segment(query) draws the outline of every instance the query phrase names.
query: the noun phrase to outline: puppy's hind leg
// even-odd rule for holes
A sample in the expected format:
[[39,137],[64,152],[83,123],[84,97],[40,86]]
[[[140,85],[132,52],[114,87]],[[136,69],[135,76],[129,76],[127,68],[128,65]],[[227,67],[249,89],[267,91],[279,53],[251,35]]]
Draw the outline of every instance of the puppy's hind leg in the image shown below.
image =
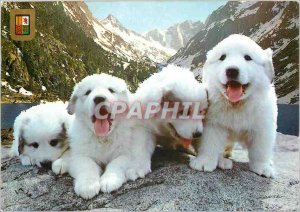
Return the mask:
[[75,177],[74,185],[75,193],[85,199],[90,199],[92,198],[99,193],[100,189],[100,175],[102,170],[101,169],[96,163],[94,160],[88,157],[80,156],[72,157],[69,164],[69,173],[74,179]]
[[[190,163],[190,167],[197,170],[202,171],[209,171],[209,172],[213,171],[217,168],[218,164],[222,166],[221,162],[225,162],[223,161],[224,160],[219,161],[219,157],[223,154],[227,140],[228,134],[226,130],[218,126],[207,124],[208,125],[204,127],[204,130],[202,136],[202,140],[201,144],[199,148],[198,155],[196,158],[191,159]],[[227,169],[233,167],[228,166],[225,164]],[[223,155],[222,158],[223,159]]]

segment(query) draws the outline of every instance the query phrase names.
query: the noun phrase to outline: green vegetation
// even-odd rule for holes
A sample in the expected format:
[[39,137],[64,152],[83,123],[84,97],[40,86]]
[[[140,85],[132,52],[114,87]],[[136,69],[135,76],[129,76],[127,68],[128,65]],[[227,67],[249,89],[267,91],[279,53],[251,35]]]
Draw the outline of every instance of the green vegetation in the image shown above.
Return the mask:
[[[62,2],[57,2],[27,3],[5,3],[5,7],[2,8],[1,32],[2,58],[2,82],[5,81],[13,88],[17,90],[22,87],[34,93],[34,96],[24,96],[17,93],[13,92],[7,87],[2,86],[2,102],[11,102],[38,101],[42,99],[51,101],[58,98],[62,100],[68,100],[73,88],[74,84],[86,76],[95,73],[108,73],[126,80],[132,91],[137,88],[139,82],[148,77],[151,73],[155,72],[155,67],[151,66],[147,61],[143,62],[128,61],[124,58],[119,58],[115,55],[104,50],[85,34],[78,24],[72,21],[70,17],[65,14]],[[9,10],[16,7],[21,8],[31,8],[32,5],[36,10],[36,37],[30,41],[17,42],[10,39],[9,28]],[[124,71],[123,63],[130,63]],[[47,90],[43,91],[41,86],[45,86]]]

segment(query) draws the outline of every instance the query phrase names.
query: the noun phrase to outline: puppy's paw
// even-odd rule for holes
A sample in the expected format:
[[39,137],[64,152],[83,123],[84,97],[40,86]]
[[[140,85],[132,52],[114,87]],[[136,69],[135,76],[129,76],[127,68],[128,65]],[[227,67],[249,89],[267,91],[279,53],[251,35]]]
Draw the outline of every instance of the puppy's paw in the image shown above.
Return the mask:
[[59,175],[57,174],[63,174],[67,172],[67,166],[63,160],[64,159],[58,159],[52,163],[52,170],[55,174]]
[[212,159],[208,157],[203,156],[199,156],[199,157],[194,158],[190,160],[190,166],[191,168],[196,170],[203,171],[211,172],[215,170],[217,166],[217,161],[216,159]]
[[249,165],[250,166],[250,170],[261,176],[263,176],[269,178],[273,178],[275,177],[275,173],[273,168],[271,164],[272,163],[264,163],[254,162],[250,162]]
[[146,174],[150,173],[151,171],[151,169],[141,168],[131,168],[127,170],[125,174],[127,179],[134,181],[139,178],[144,178]]
[[97,195],[99,193],[100,189],[100,185],[99,178],[81,178],[75,180],[75,189],[74,187],[75,193],[79,196],[80,196],[85,199],[90,199]]
[[125,178],[120,177],[115,174],[103,174],[100,179],[100,187],[101,191],[105,193],[109,193],[115,190],[116,190],[121,187],[125,180],[123,179]]
[[222,169],[232,169],[233,165],[233,164],[232,160],[229,159],[222,156],[220,156],[218,162],[218,167]]
[[26,156],[22,156],[24,155],[20,156],[21,164],[24,166],[34,165],[31,160],[30,157]]

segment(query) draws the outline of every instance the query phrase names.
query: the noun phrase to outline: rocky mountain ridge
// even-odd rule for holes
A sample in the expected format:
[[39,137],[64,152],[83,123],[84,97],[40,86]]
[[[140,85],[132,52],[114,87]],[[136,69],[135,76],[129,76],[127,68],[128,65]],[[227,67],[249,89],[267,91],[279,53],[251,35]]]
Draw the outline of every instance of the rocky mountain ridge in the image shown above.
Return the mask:
[[189,40],[198,32],[202,29],[203,29],[204,25],[201,21],[196,21],[196,22],[189,20],[176,24],[163,30],[155,29],[151,30],[143,35],[150,41],[155,41],[159,42],[163,46],[177,50],[178,50],[186,45]]
[[71,19],[80,24],[84,31],[89,36],[98,44],[104,49],[115,54],[120,57],[125,58],[129,61],[131,60],[140,61],[146,61],[154,63],[158,63],[165,62],[168,58],[177,52],[172,49],[164,47],[157,42],[153,41],[148,41],[141,35],[135,32],[124,27],[114,16],[110,15],[106,18],[102,20],[98,20],[92,15],[87,6],[84,2],[64,2],[63,5],[66,12],[71,18]]
[[252,1],[242,2],[233,1],[226,4],[213,12],[207,19],[205,23],[205,27],[201,30],[188,42],[186,46],[180,49],[168,62],[189,68],[201,79],[202,67],[205,61],[207,52],[220,41],[231,34],[236,33],[240,33],[250,37],[258,43],[263,48],[271,47],[274,52],[273,59],[275,70],[275,85],[279,103],[295,104],[299,102],[299,81],[298,76],[299,72],[298,68],[299,62],[299,6],[298,2],[276,2]]

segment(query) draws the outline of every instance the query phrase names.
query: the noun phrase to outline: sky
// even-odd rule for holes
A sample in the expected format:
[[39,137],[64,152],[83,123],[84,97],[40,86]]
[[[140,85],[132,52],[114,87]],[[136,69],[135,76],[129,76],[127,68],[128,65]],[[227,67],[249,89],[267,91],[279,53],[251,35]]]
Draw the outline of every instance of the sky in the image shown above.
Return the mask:
[[144,33],[154,29],[165,29],[177,23],[183,22],[184,20],[200,21],[204,22],[210,13],[220,6],[225,4],[226,1],[160,1],[150,1],[145,0],[143,1],[130,1],[90,2],[86,2],[90,10],[97,19],[104,19],[110,14],[116,17],[122,24],[125,28],[131,29],[139,33]]

